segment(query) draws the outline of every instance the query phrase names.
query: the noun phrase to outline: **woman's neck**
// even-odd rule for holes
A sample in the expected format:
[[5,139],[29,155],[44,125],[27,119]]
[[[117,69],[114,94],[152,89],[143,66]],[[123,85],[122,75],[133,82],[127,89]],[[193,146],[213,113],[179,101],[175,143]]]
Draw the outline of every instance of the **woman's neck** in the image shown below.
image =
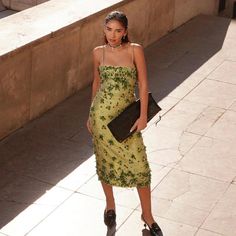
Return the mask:
[[106,44],[113,50],[118,49],[122,47],[122,41],[121,43],[116,45],[112,45],[108,43]]

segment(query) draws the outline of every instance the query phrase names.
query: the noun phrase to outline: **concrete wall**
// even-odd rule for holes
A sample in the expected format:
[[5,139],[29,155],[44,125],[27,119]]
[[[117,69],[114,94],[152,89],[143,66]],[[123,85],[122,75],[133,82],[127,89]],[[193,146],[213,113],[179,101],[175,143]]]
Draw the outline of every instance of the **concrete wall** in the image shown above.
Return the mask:
[[147,46],[190,19],[200,13],[216,15],[218,7],[218,0],[193,0],[189,1],[183,0],[127,0],[123,1],[113,0],[99,0],[95,5],[94,0],[87,0],[85,5],[83,0],[60,0],[62,1],[53,0],[0,20],[0,139],[4,137],[33,119],[39,116],[77,91],[91,83],[92,79],[92,48],[103,43],[103,21],[106,14],[112,10],[117,9],[125,11],[129,18],[129,33],[131,40]]
[[1,0],[4,6],[10,9],[18,11],[24,10],[28,8],[32,7],[45,2],[49,0]]
[[1,0],[0,1],[0,11],[2,11],[6,9]]
[[232,18],[233,14],[233,6],[235,1],[236,3],[236,0],[227,0],[226,3],[226,9],[220,14],[223,16]]
[[199,14],[214,15],[216,15],[218,11],[218,9],[219,1],[199,0],[175,0],[175,4],[174,23],[174,28],[175,28],[181,25],[190,19]]

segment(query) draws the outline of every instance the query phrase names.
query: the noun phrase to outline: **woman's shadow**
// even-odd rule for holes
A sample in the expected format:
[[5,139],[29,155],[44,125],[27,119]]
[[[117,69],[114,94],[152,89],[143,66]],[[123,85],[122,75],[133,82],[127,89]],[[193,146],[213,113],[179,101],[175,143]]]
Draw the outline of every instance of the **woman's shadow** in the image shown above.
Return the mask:
[[116,223],[114,226],[110,228],[108,226],[107,228],[107,232],[106,236],[115,236],[116,232]]
[[[107,232],[106,236],[115,236],[116,234],[116,225],[115,225],[111,228],[107,227]],[[143,228],[145,229],[142,229],[142,236],[150,236],[151,235],[149,230],[147,228]]]

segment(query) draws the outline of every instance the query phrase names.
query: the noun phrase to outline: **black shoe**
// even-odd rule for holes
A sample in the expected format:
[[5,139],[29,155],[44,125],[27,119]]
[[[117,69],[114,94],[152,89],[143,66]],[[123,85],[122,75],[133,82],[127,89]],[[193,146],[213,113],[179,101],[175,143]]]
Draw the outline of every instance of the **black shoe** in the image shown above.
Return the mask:
[[160,227],[159,226],[156,222],[152,223],[152,225],[150,226],[148,225],[143,216],[142,214],[141,217],[141,218],[144,222],[144,227],[146,228],[147,225],[149,229],[152,236],[163,236],[163,234]]
[[112,209],[111,209],[107,211],[105,209],[104,214],[104,222],[106,226],[110,228],[114,226],[116,223],[116,214],[114,210]]

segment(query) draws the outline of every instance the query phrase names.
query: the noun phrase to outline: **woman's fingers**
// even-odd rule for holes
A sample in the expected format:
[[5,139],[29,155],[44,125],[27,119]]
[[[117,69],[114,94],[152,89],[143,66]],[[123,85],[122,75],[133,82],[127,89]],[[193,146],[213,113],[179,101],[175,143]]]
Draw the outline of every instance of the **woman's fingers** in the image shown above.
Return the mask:
[[87,120],[87,128],[90,133],[91,133],[91,129],[90,122],[91,121]]
[[136,120],[136,121],[130,130],[130,132],[131,132],[137,128],[138,124],[138,120]]

